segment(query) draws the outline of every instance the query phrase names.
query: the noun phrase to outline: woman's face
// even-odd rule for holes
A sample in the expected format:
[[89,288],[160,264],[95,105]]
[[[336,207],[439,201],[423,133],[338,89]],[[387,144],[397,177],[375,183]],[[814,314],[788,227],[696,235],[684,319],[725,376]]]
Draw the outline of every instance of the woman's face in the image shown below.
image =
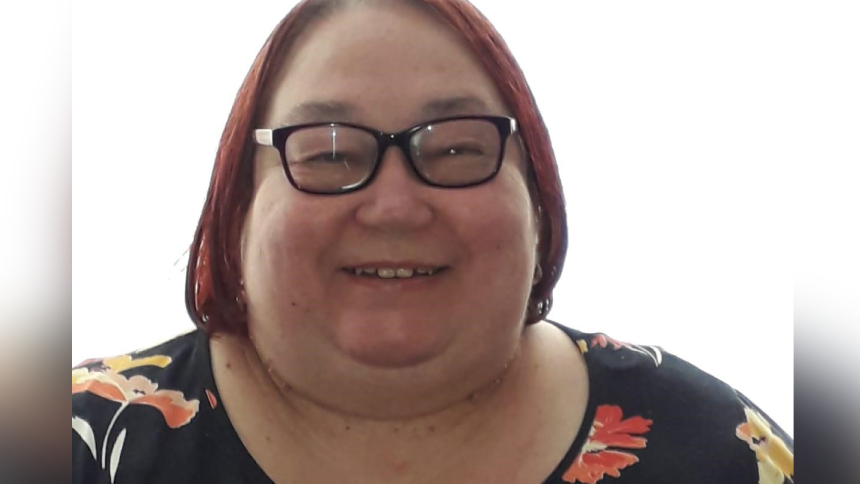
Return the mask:
[[[376,179],[364,189],[343,195],[316,195],[300,192],[288,183],[276,149],[258,146],[255,158],[255,195],[244,226],[242,258],[252,340],[267,364],[293,386],[311,388],[326,377],[340,386],[350,376],[381,382],[419,374],[445,382],[455,376],[474,382],[498,370],[513,353],[521,331],[535,265],[536,227],[525,176],[525,162],[514,138],[508,140],[501,170],[492,181],[471,188],[447,189],[425,185],[411,173],[402,150],[388,148]],[[480,64],[454,32],[428,12],[393,2],[347,7],[312,25],[296,41],[274,83],[259,127],[267,128],[310,122],[352,122],[388,132],[399,131],[433,118],[466,114],[509,114],[495,87]],[[407,269],[445,268],[436,274],[403,279],[354,274],[354,268]]]

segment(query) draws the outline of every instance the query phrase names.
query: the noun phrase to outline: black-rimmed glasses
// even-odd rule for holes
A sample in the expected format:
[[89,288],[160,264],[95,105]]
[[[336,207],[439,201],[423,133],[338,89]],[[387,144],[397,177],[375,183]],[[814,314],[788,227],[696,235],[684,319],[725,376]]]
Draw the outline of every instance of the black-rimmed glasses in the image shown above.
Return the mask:
[[474,186],[489,181],[498,173],[504,158],[506,141],[517,129],[516,120],[506,116],[476,116],[452,117],[425,122],[397,133],[387,133],[351,123],[314,123],[271,129],[255,129],[254,140],[261,145],[274,147],[279,151],[283,167],[290,183],[300,191],[317,194],[341,194],[358,190],[373,182],[385,153],[392,145],[402,150],[414,174],[425,183],[434,187],[459,188]]

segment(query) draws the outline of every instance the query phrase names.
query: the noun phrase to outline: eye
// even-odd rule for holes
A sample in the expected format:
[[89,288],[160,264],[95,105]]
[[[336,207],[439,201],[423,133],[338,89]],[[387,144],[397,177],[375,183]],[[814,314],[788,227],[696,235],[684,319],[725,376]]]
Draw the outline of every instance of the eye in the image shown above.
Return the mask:
[[352,153],[340,151],[336,152],[328,151],[323,152],[313,153],[296,158],[294,161],[295,163],[324,165],[331,164],[347,164],[356,159],[356,156]]
[[346,154],[337,152],[338,153],[329,152],[325,152],[327,153],[322,153],[311,156],[307,161],[317,163],[339,163],[343,162],[347,160]]

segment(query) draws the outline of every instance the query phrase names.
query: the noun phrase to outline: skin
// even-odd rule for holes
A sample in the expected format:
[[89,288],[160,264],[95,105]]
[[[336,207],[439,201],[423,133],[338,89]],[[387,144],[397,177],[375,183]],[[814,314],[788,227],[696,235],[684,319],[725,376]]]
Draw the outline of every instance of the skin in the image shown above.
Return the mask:
[[[524,329],[523,322],[536,259],[537,228],[525,175],[525,162],[515,139],[510,139],[501,172],[489,183],[466,189],[439,189],[422,184],[409,170],[402,152],[394,148],[385,153],[377,179],[365,189],[347,195],[321,196],[302,193],[288,184],[275,149],[258,148],[255,158],[255,195],[244,226],[242,255],[251,340],[225,336],[212,340],[213,369],[226,410],[249,451],[274,480],[312,482],[349,476],[352,482],[446,482],[495,472],[508,479],[522,474],[525,482],[540,482],[564,454],[579,426],[587,392],[584,364],[565,335],[544,323]],[[465,114],[509,114],[492,81],[456,34],[433,14],[404,3],[363,2],[312,24],[298,39],[273,83],[260,127],[315,121],[347,121],[395,132],[437,116]],[[445,266],[446,270],[409,287],[396,281],[361,284],[343,268],[369,265],[377,267]],[[539,445],[551,446],[531,463],[521,456]],[[475,459],[488,459],[486,472]],[[552,367],[573,368],[562,375]]]

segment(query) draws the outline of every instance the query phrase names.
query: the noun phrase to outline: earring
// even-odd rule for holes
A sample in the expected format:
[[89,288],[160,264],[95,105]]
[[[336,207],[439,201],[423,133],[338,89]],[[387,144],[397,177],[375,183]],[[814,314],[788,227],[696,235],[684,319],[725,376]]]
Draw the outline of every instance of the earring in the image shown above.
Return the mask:
[[534,273],[533,278],[532,285],[536,285],[542,278],[543,274],[542,273],[542,269],[540,265],[536,264]]
[[238,304],[244,308],[246,304],[246,295],[245,291],[244,280],[240,279],[238,283],[239,287],[239,290],[235,299]]
[[550,306],[550,301],[546,299],[538,301],[532,298],[530,298],[527,309],[527,313],[529,316],[529,318],[534,318],[534,321],[541,320],[549,312]]

